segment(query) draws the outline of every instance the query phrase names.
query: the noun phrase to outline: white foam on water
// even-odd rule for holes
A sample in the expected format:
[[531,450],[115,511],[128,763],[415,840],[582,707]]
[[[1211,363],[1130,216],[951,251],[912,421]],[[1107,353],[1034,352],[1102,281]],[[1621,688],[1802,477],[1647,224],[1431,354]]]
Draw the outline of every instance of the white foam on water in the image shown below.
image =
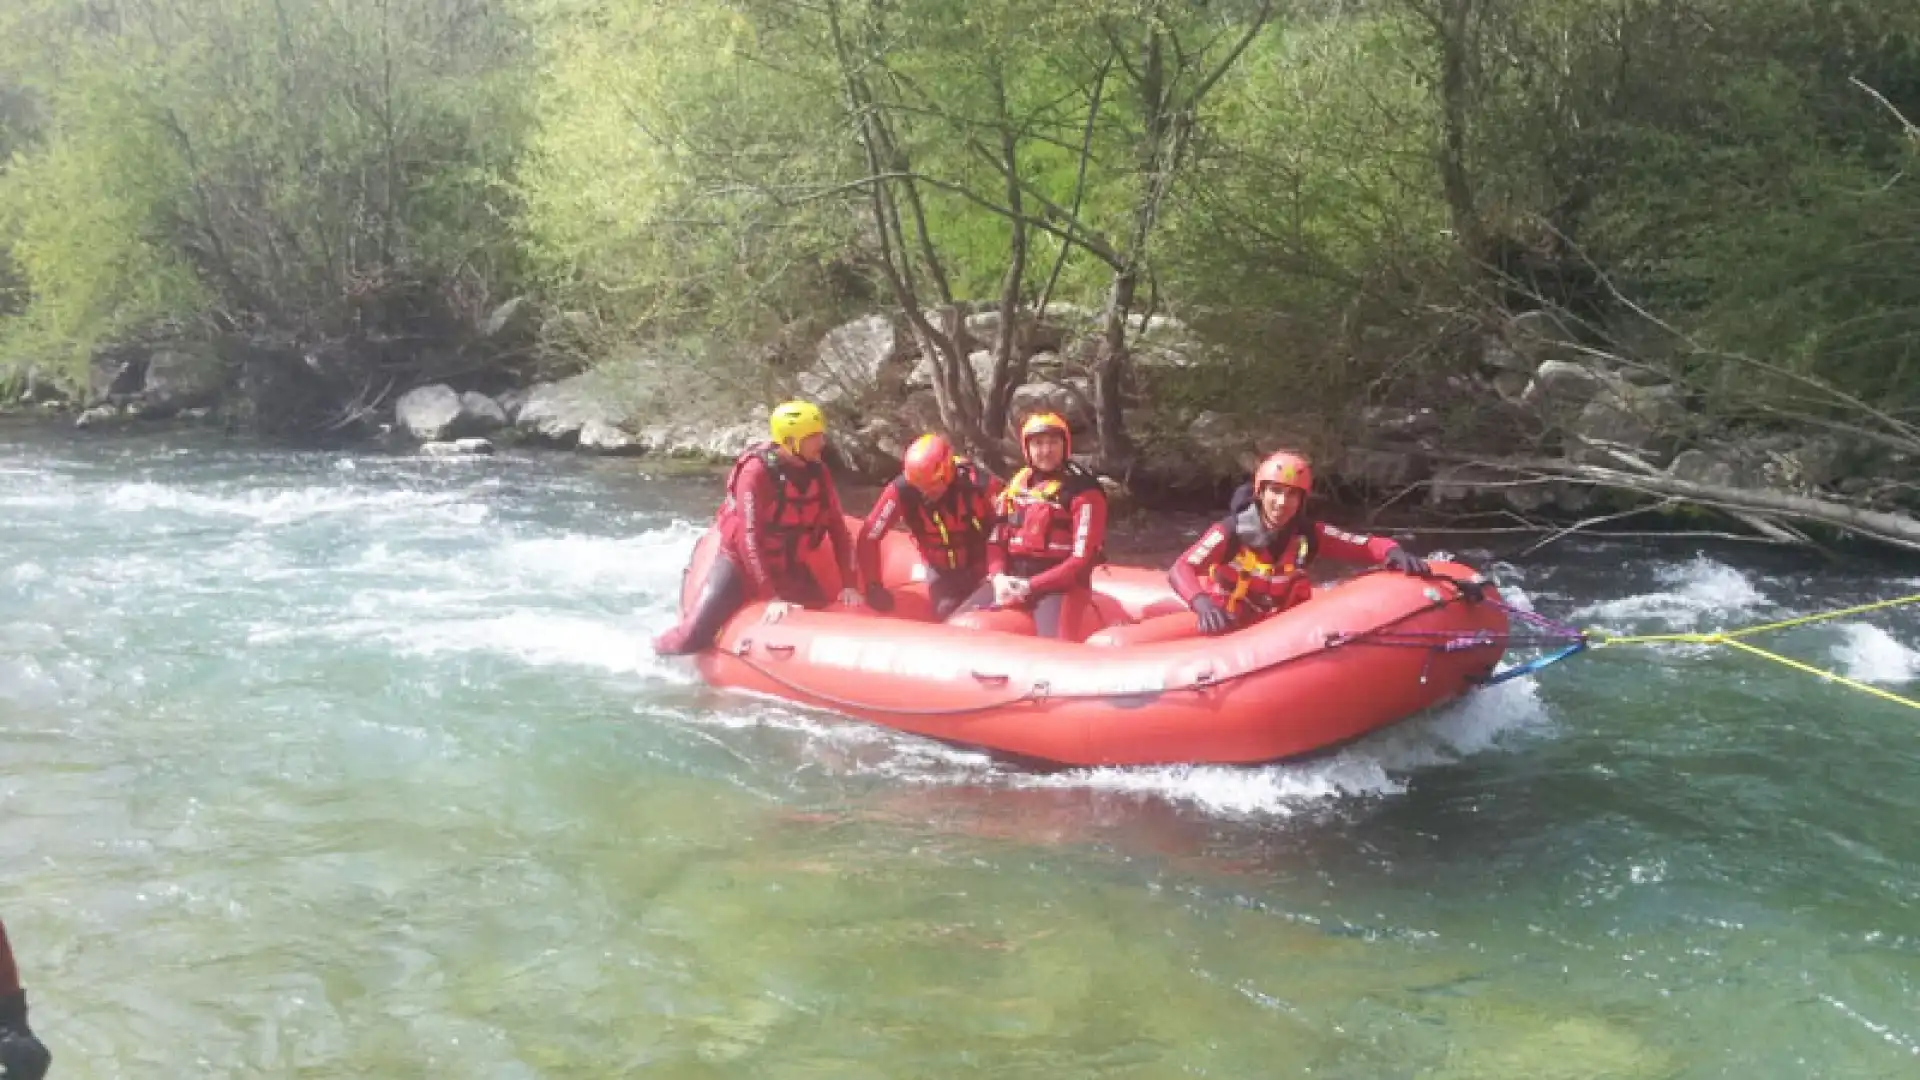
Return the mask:
[[486,653],[512,658],[533,667],[583,667],[624,675],[653,670],[655,666],[648,633],[594,618],[520,610],[488,618],[416,623],[390,629],[382,635],[404,655],[431,657],[453,654]]
[[6,572],[4,580],[9,584],[16,585],[27,585],[36,583],[47,579],[48,574],[44,567],[34,562],[28,561],[12,567]]
[[764,727],[791,732],[812,744],[828,748],[833,771],[851,775],[875,775],[901,782],[933,785],[995,783],[1023,789],[1085,790],[1164,799],[1225,816],[1289,816],[1346,798],[1395,795],[1405,792],[1405,773],[1447,764],[1496,749],[1505,736],[1547,725],[1548,715],[1531,680],[1521,679],[1473,693],[1426,716],[1392,727],[1325,757],[1302,762],[1258,767],[1190,765],[1069,769],[1041,774],[1001,764],[987,754],[924,739],[880,725],[835,716],[798,711],[782,699],[747,693],[734,694],[745,706],[698,713],[687,718],[695,724],[732,729]]
[[427,516],[462,525],[474,525],[486,520],[492,511],[483,503],[472,501],[468,491],[359,490],[330,486],[220,493],[147,481],[123,482],[93,488],[50,479],[30,492],[0,496],[0,506],[55,509],[77,508],[131,514],[166,511],[208,518],[240,519],[262,525],[289,525],[317,517],[360,513],[387,519]]
[[1696,628],[1709,621],[1717,622],[1749,616],[1766,604],[1766,597],[1748,576],[1731,567],[1702,555],[1685,563],[1658,567],[1655,578],[1668,587],[1660,591],[1618,598],[1575,610],[1572,618],[1617,623],[1659,621],[1673,628]]
[[627,537],[573,534],[494,538],[489,546],[450,558],[439,552],[402,547],[383,539],[371,540],[336,572],[348,592],[328,604],[252,622],[246,630],[249,644],[270,645],[302,640],[384,645],[402,656],[421,658],[482,654],[510,659],[535,668],[576,668],[615,674],[640,674],[676,683],[694,681],[693,669],[654,657],[650,639],[676,619],[680,577],[702,530],[683,521]]
[[1504,585],[1499,588],[1499,595],[1502,602],[1515,609],[1528,612],[1535,612],[1536,608],[1530,595],[1518,585]]
[[1501,738],[1513,732],[1538,727],[1548,720],[1531,680],[1515,680],[1468,696],[1428,715],[1377,733],[1322,759],[1254,768],[1218,766],[1173,766],[1149,768],[1072,770],[1048,775],[1016,775],[1015,786],[1088,789],[1154,796],[1193,805],[1209,812],[1237,816],[1285,816],[1347,797],[1394,795],[1405,792],[1404,775],[1413,770],[1447,764],[1494,749]]
[[1079,789],[1154,797],[1191,804],[1209,812],[1237,816],[1290,816],[1311,806],[1347,796],[1399,793],[1405,789],[1377,762],[1340,754],[1324,763],[1251,769],[1220,766],[1169,766],[1138,768],[1102,768],[1012,779],[1012,787]]
[[1835,627],[1843,636],[1843,640],[1832,647],[1832,655],[1839,664],[1841,674],[1858,681],[1884,685],[1901,684],[1920,680],[1920,650],[1906,645],[1889,632],[1875,625],[1863,623],[1845,623]]
[[681,576],[704,529],[682,520],[626,538],[571,535],[508,541],[493,552],[489,561],[500,575],[519,582],[570,591],[663,592],[677,605]]

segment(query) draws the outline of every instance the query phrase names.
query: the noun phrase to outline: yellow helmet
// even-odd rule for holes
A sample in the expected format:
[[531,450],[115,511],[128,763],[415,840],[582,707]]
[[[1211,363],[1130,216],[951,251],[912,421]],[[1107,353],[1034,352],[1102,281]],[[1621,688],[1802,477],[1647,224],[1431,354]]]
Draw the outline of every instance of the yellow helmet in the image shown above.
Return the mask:
[[828,428],[822,410],[810,402],[796,400],[784,403],[773,410],[769,419],[770,436],[775,443],[797,456],[801,442],[813,434],[824,434]]

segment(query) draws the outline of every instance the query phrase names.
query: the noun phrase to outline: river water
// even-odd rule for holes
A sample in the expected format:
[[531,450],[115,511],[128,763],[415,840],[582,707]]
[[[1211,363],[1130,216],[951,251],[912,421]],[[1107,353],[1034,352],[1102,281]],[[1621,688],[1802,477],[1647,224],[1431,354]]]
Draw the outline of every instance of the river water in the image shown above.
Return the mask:
[[[257,448],[180,436],[90,441],[31,428],[0,431],[0,901],[60,1077],[884,1077],[1779,1078],[1920,1076],[1920,721],[1913,712],[1727,651],[1624,649],[1588,655],[1304,765],[1033,774],[856,724],[714,693],[649,651],[717,485],[713,478],[648,478],[641,466],[544,455],[457,462]],[[1582,541],[1489,569],[1541,611],[1622,631],[1732,626],[1920,588],[1912,573]],[[1897,615],[1794,630],[1771,640],[1785,652],[1911,694],[1920,692],[1920,619]]]

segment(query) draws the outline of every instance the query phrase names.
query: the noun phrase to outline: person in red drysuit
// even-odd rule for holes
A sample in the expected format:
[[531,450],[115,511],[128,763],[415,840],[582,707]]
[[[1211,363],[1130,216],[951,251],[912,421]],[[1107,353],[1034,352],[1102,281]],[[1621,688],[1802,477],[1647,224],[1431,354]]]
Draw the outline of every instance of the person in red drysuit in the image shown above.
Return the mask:
[[893,609],[893,598],[881,581],[880,542],[896,520],[903,522],[914,541],[926,570],[935,620],[943,620],[981,585],[987,573],[987,540],[996,518],[996,503],[1004,484],[987,469],[955,455],[948,440],[938,434],[925,434],[903,453],[903,472],[883,489],[864,522],[857,543],[857,557],[865,583],[865,600],[870,607],[883,612]]
[[0,923],[0,1076],[8,1080],[41,1080],[50,1066],[51,1054],[29,1027],[26,994],[21,985],[4,926]]
[[1015,475],[1000,496],[998,519],[987,544],[988,580],[958,608],[957,613],[991,607],[1019,607],[1032,610],[1038,635],[1059,638],[1080,624],[1079,610],[1089,603],[1092,570],[1103,560],[1108,506],[1105,493],[1095,476],[1070,461],[1070,431],[1065,420],[1052,412],[1031,416],[1022,426],[1021,443],[1026,466]]
[[1325,555],[1342,561],[1380,563],[1393,570],[1424,576],[1430,572],[1427,564],[1390,539],[1349,533],[1305,516],[1301,509],[1312,489],[1312,467],[1302,455],[1280,450],[1261,463],[1252,482],[1235,491],[1227,517],[1209,527],[1173,565],[1168,575],[1173,588],[1195,613],[1202,633],[1213,635],[1248,626],[1308,599],[1313,591],[1305,569],[1316,556]]
[[661,656],[694,653],[710,646],[727,619],[751,599],[770,599],[764,618],[775,622],[794,606],[822,607],[832,598],[806,565],[804,554],[830,540],[841,573],[840,603],[857,607],[860,595],[854,588],[854,545],[831,477],[823,461],[827,423],[818,407],[803,400],[782,404],[769,416],[770,442],[750,446],[736,461],[728,479],[726,496],[716,519],[723,545],[713,563],[698,599],[679,624],[654,639],[654,651]]

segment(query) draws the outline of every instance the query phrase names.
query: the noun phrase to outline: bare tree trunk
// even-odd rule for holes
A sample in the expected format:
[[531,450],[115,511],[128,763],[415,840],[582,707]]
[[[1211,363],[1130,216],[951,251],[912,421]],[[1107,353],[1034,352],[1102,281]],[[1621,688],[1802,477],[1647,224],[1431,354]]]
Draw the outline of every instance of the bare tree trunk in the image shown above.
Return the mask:
[[1125,428],[1122,398],[1130,353],[1127,340],[1127,322],[1137,292],[1144,251],[1172,165],[1171,145],[1173,122],[1166,69],[1166,35],[1157,19],[1150,18],[1135,79],[1145,126],[1139,150],[1141,185],[1123,265],[1114,271],[1103,316],[1102,342],[1092,373],[1099,462],[1104,469],[1121,470],[1131,462],[1134,446]]
[[[858,131],[870,178],[866,185],[879,243],[878,264],[921,352],[933,370],[933,386],[937,407],[948,432],[969,449],[984,451],[991,445],[979,425],[981,405],[978,386],[961,343],[959,316],[931,240],[918,194],[910,179],[899,181],[890,178],[911,177],[911,161],[890,132],[861,57],[856,56],[842,26],[840,0],[828,0],[825,7],[850,113]],[[916,275],[899,205],[893,193],[893,183],[903,182],[915,227],[923,269],[931,277],[942,298],[940,328],[928,319],[915,283]]]
[[1123,468],[1133,455],[1133,444],[1125,428],[1122,406],[1125,373],[1129,357],[1126,320],[1137,289],[1137,274],[1133,269],[1116,272],[1108,295],[1100,351],[1093,370],[1094,402],[1100,465],[1110,469]]
[[1816,496],[1693,482],[1662,474],[1645,475],[1602,467],[1547,460],[1519,459],[1475,460],[1480,465],[1509,472],[1576,479],[1615,489],[1653,495],[1743,514],[1761,514],[1826,525],[1907,550],[1920,551],[1920,520],[1899,514],[1867,509]]
[[[1110,53],[1100,66],[1090,96],[1076,172],[1074,192],[1067,216],[1072,221],[1079,221],[1085,191],[1086,175],[1091,159],[1092,144],[1107,79],[1113,59]],[[1043,318],[1068,256],[1074,245],[1063,237],[1058,256],[1035,305],[1035,319]]]
[[1136,151],[1141,175],[1131,234],[1117,261],[1104,312],[1102,344],[1094,368],[1094,392],[1100,467],[1121,473],[1132,463],[1135,448],[1124,421],[1122,398],[1131,357],[1126,328],[1142,280],[1151,282],[1148,250],[1163,207],[1185,158],[1200,104],[1239,59],[1273,14],[1273,0],[1266,0],[1248,23],[1238,38],[1209,69],[1203,54],[1184,49],[1159,3],[1146,12],[1146,25],[1137,66],[1126,61],[1121,42],[1109,35],[1115,57],[1133,78],[1145,127]]
[[1469,259],[1477,261],[1486,256],[1484,230],[1479,214],[1476,191],[1467,160],[1474,83],[1472,70],[1473,44],[1469,39],[1476,0],[1414,0],[1413,9],[1428,23],[1438,55],[1438,82],[1441,110],[1441,137],[1436,156],[1443,193],[1458,244]]
[[1006,196],[1011,213],[1008,267],[1002,283],[999,307],[1000,321],[994,345],[994,361],[982,424],[985,436],[995,440],[1007,436],[1012,397],[1016,389],[1027,381],[1028,361],[1024,348],[1018,348],[1024,336],[1019,331],[1018,319],[1028,252],[1028,237],[1022,193],[1018,178],[1017,138],[1008,109],[1003,73],[996,63],[992,79],[999,124],[1000,148],[1005,167]]

